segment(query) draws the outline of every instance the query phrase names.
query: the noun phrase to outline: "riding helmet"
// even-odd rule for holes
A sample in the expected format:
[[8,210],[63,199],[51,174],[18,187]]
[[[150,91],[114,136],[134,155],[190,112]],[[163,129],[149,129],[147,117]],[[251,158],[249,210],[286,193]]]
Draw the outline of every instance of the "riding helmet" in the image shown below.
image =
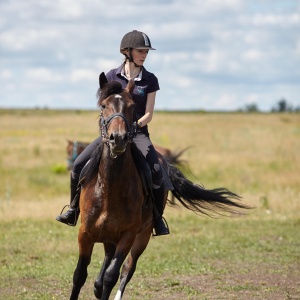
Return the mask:
[[149,38],[145,33],[135,30],[132,31],[125,34],[121,41],[120,48],[121,53],[123,52],[121,51],[129,48],[142,49],[157,50],[153,48],[152,49],[151,43]]

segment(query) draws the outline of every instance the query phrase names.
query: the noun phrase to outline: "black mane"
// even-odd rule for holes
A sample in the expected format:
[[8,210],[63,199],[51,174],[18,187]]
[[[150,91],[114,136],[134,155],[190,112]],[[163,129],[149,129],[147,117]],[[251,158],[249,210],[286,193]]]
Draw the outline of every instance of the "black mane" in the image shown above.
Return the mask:
[[123,91],[123,89],[121,83],[117,81],[112,81],[108,83],[101,89],[99,88],[97,92],[98,102],[98,106],[100,106],[102,101],[111,95],[116,94],[122,93]]
[[[85,178],[83,182],[82,181],[83,188],[87,185],[92,183],[96,176],[102,155],[103,143],[100,143],[94,150],[91,156],[90,161],[87,166],[85,172]],[[117,81],[111,81],[113,82],[106,83],[103,88],[99,88],[97,92],[98,103],[97,103],[99,107],[100,107],[103,100],[110,96],[114,94],[119,94],[123,92],[123,89],[121,83]]]

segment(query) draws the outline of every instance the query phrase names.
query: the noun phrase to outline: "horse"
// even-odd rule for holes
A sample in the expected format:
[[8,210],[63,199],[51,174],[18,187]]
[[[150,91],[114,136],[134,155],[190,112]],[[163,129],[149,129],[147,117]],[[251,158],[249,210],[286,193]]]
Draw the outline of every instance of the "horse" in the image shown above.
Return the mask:
[[[72,170],[73,164],[75,160],[83,151],[89,144],[90,143],[74,140],[69,140],[68,138],[67,143],[66,149],[67,155],[67,170]],[[181,150],[174,152],[173,150],[173,153],[170,149],[158,145],[154,145],[154,147],[158,154],[161,155],[167,160],[171,163],[178,166],[182,166],[187,165],[185,161],[181,159],[182,154],[188,149],[188,147]],[[171,194],[170,204],[175,204],[175,198],[173,194]]]
[[83,151],[89,144],[90,143],[73,140],[69,140],[68,138],[67,143],[66,149],[67,155],[67,168],[68,170],[72,170],[73,164],[75,160]]
[[[67,155],[67,169],[72,171],[72,167],[75,160],[89,144],[90,143],[74,140],[69,140],[68,138],[67,143],[66,149]],[[157,145],[154,145],[154,147],[158,153],[160,153],[166,159],[171,163],[177,165],[182,165],[184,161],[180,158],[182,155],[187,149],[187,148],[175,152],[165,147]]]
[[[78,235],[79,257],[73,277],[73,285],[70,300],[77,300],[87,277],[87,269],[90,262],[95,243],[103,243],[105,255],[101,270],[94,284],[94,294],[97,299],[108,300],[115,285],[120,277],[120,283],[114,299],[121,300],[127,284],[131,279],[137,266],[137,262],[149,243],[153,228],[153,201],[146,194],[139,171],[135,163],[134,155],[135,155],[133,139],[135,132],[133,124],[134,120],[134,103],[131,96],[134,88],[134,82],[130,80],[124,90],[120,83],[115,81],[108,83],[105,74],[101,73],[99,77],[98,104],[100,108],[99,124],[103,140],[93,154],[82,181],[80,199],[81,222]],[[243,209],[250,208],[241,202],[241,197],[225,188],[220,188],[209,190],[188,180],[177,167],[160,157],[162,166],[167,168],[173,188],[172,192],[180,203],[185,207],[197,213],[211,214],[241,214]],[[167,190],[165,196],[165,204],[167,201]]]

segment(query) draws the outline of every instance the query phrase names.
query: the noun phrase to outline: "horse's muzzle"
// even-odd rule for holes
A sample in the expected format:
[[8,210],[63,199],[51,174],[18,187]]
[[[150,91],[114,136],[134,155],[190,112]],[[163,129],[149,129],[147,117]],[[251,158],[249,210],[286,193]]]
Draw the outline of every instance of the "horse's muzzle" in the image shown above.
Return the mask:
[[123,154],[121,153],[125,152],[127,145],[129,141],[129,137],[127,133],[125,133],[113,132],[110,136],[109,140],[110,148],[111,152],[115,154],[116,155]]

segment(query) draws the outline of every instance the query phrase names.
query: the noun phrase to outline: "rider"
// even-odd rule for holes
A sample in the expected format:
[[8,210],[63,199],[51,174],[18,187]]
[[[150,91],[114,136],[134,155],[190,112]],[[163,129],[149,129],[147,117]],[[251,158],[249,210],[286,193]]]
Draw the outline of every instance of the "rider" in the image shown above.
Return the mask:
[[[124,35],[121,41],[120,48],[120,52],[125,56],[123,64],[118,68],[110,70],[106,75],[108,82],[117,81],[121,83],[124,89],[130,79],[134,79],[135,85],[132,97],[136,105],[137,124],[139,128],[138,133],[133,140],[146,159],[151,169],[153,185],[153,194],[155,201],[154,218],[154,227],[155,235],[164,235],[169,234],[169,230],[164,221],[163,217],[164,197],[163,174],[159,163],[157,154],[150,140],[147,125],[152,119],[155,103],[156,91],[160,89],[157,77],[152,73],[148,72],[143,65],[150,50],[155,50],[151,45],[150,39],[145,33],[135,30]],[[82,169],[90,158],[93,151],[102,140],[100,135],[96,140],[91,143],[77,158],[74,162],[71,174],[71,201],[69,210],[65,213],[57,216],[56,220],[75,227],[79,214],[79,196],[77,192],[79,177]]]

